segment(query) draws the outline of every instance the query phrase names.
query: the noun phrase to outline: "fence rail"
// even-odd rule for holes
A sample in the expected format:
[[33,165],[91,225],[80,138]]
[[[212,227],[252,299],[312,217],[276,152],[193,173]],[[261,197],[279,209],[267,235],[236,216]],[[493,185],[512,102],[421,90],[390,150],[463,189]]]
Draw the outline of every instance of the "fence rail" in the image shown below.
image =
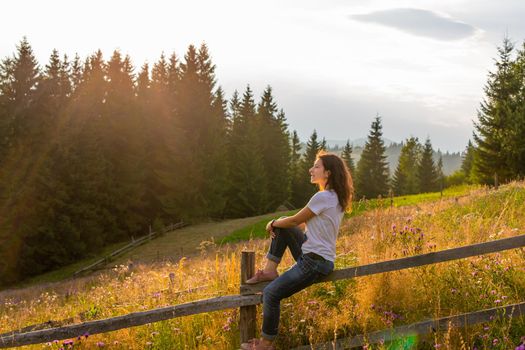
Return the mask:
[[[485,254],[492,253],[525,246],[525,235],[518,236],[456,248],[392,260],[364,265],[334,271],[328,276],[316,283],[359,277],[381,273],[394,271],[421,266],[454,260]],[[241,286],[241,295],[260,293],[269,282],[252,285],[245,285]]]
[[[170,319],[178,317],[233,308],[240,308],[240,320],[239,324],[241,341],[246,341],[255,334],[255,306],[262,302],[260,293],[266,284],[250,285],[245,285],[244,281],[252,276],[255,271],[255,252],[243,252],[241,262],[241,295],[224,296],[141,312],[132,313],[122,316],[61,327],[24,333],[15,333],[0,338],[0,348],[19,346],[40,343],[57,339],[65,339],[79,336],[85,333],[94,334],[112,331]],[[320,282],[333,281],[382,273],[454,260],[516,248],[525,247],[525,235],[518,236],[425,254],[382,262],[359,266],[335,271]],[[397,329],[400,332],[411,327],[417,330],[424,330],[428,322],[446,322],[439,319],[402,327]],[[524,303],[505,307],[505,308],[515,307],[520,311],[516,315],[524,315]],[[491,310],[485,310],[472,313],[481,320]],[[368,337],[377,333],[379,337],[393,331],[389,330],[381,332],[371,333]],[[465,315],[454,316],[458,319],[462,317],[471,320]],[[448,323],[451,318],[446,318]]]
[[338,339],[332,342],[328,342],[321,344],[303,346],[297,347],[291,350],[324,350],[349,349],[357,347],[361,347],[366,344],[376,344],[382,342],[391,342],[408,336],[428,334],[439,331],[447,330],[452,327],[464,327],[481,323],[488,322],[499,317],[517,317],[525,315],[525,302],[501,307],[488,309],[426,321],[416,323],[404,326],[369,333],[369,334],[346,338]]
[[93,334],[103,333],[170,319],[185,316],[215,311],[252,305],[256,305],[261,303],[261,295],[242,296],[238,295],[224,296],[167,307],[140,312],[131,313],[123,316],[87,322],[79,324],[24,333],[17,333],[0,338],[0,348],[36,344],[57,339],[75,338],[78,336],[86,333]]

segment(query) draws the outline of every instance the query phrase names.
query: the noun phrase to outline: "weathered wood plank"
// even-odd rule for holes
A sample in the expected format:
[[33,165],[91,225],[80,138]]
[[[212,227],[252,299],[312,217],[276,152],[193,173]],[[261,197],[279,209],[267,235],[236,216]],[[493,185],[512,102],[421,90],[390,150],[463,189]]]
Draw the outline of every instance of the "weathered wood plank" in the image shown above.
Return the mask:
[[26,333],[14,334],[0,338],[0,348],[34,344],[50,341],[71,338],[87,333],[92,334],[103,333],[120,329],[143,325],[149,323],[161,321],[179,317],[251,305],[261,304],[261,295],[243,296],[233,295],[235,296],[225,296],[192,302],[184,304],[151,310],[142,312],[138,312],[112,318],[87,322],[79,324],[56,328],[42,330]]
[[[513,237],[466,246],[435,252],[403,258],[343,269],[334,271],[328,276],[317,283],[338,280],[364,276],[393,271],[443,262],[459,259],[517,248],[525,246],[525,234]],[[241,285],[241,295],[247,295],[261,292],[268,283],[261,283],[254,285]]]
[[450,327],[455,328],[465,327],[485,322],[490,322],[492,318],[503,317],[521,317],[525,315],[525,302],[506,306],[482,310],[470,313],[468,313],[420,322],[409,325],[374,332],[349,338],[338,339],[334,342],[329,342],[320,344],[300,346],[292,350],[309,350],[313,349],[320,350],[349,349],[362,346],[367,343],[372,344],[376,344],[383,341],[388,342],[409,336],[428,334],[438,331],[447,331]]

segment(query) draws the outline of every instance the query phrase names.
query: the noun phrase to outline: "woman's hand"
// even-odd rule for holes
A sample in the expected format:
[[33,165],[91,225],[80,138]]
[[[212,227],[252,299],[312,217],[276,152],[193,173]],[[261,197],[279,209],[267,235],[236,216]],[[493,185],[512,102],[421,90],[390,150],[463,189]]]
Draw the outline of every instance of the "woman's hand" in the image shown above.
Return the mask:
[[268,234],[269,234],[272,239],[275,238],[275,232],[273,230],[272,223],[276,220],[272,220],[268,222],[266,226],[266,230]]

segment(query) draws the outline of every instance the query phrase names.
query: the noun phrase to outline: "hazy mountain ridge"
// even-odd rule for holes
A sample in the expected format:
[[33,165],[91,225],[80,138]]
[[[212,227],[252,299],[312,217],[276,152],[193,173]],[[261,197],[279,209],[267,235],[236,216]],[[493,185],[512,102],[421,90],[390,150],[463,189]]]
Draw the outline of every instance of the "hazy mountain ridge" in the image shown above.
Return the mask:
[[[440,154],[443,161],[443,171],[445,175],[449,175],[461,168],[462,158],[462,154],[459,152],[442,152],[439,150],[434,151],[434,160],[437,164]],[[393,174],[397,166],[402,147],[402,143],[397,143],[389,139],[383,138],[386,148],[386,154],[391,176]],[[366,138],[360,138],[350,142],[353,147],[352,157],[356,165],[360,158],[362,151],[367,140]],[[340,154],[347,141],[345,140],[326,140],[328,147],[328,151],[338,154]],[[302,151],[306,148],[306,144],[302,144]]]

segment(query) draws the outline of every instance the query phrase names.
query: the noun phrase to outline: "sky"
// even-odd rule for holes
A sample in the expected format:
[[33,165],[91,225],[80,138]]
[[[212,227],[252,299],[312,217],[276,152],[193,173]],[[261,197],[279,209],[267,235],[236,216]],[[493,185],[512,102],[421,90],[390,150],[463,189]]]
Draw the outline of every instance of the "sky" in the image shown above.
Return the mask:
[[100,48],[107,59],[116,48],[130,56],[137,70],[146,62],[153,65],[164,51],[167,56],[174,52],[182,58],[190,44],[207,44],[216,67],[217,81],[229,98],[237,89],[241,94],[249,84],[258,99],[268,84],[272,87],[275,100],[285,113],[291,130],[296,130],[304,142],[314,129],[328,140],[353,140],[366,137],[376,114],[382,118],[384,138],[399,142],[413,135],[423,141],[429,136],[435,149],[453,152],[462,151],[471,137],[488,72],[493,70],[498,47],[506,35],[520,48],[525,40],[525,1],[521,0],[359,0],[279,0],[224,1],[204,0],[189,1],[133,0],[48,1],[30,0],[7,1],[2,7],[3,15],[0,24],[0,58],[12,56],[20,40],[26,35],[41,66],[45,66],[53,48],[71,57],[77,52],[83,59]]

